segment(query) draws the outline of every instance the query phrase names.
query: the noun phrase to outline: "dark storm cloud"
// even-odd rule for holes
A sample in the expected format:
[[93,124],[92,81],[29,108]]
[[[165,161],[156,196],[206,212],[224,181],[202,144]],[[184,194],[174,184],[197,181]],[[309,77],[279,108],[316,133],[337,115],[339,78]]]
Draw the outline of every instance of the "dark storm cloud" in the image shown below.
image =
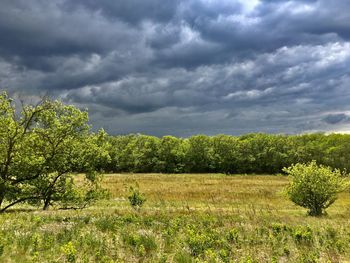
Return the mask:
[[185,18],[192,27],[201,34],[202,38],[208,41],[222,44],[223,48],[222,50],[225,54],[230,53],[245,56],[262,52],[269,52],[283,46],[291,46],[301,44],[317,44],[344,39],[348,39],[350,14],[343,11],[350,9],[349,4],[339,4],[339,9],[333,2],[299,1],[266,1],[267,3],[260,3],[254,12],[247,14],[238,13],[233,11],[229,14],[219,14],[216,16],[202,14],[198,15],[195,9],[191,9],[192,15]]
[[124,21],[133,24],[137,24],[141,22],[146,19],[154,21],[162,22],[166,22],[170,20],[175,16],[176,12],[178,6],[181,1],[177,0],[149,0],[145,1],[135,0],[122,1],[100,0],[99,1],[93,0],[78,0],[74,1],[67,1],[64,5],[67,10],[69,10],[72,8],[85,8],[90,10],[94,12],[100,11],[106,16],[111,19],[123,20]]
[[2,0],[0,8],[0,85],[7,88],[12,94],[23,94],[30,96],[46,93],[82,107],[89,107],[92,122],[98,127],[106,127],[111,133],[144,132],[159,135],[165,134],[188,135],[195,133],[239,133],[255,131],[292,133],[307,131],[350,130],[348,126],[350,69],[350,2],[338,0],[333,1],[319,0],[278,1],[186,0],[75,1],[61,0],[48,1]]
[[326,123],[331,124],[337,124],[341,122],[349,121],[350,120],[349,116],[343,113],[339,113],[341,114],[330,114],[328,115],[323,119]]

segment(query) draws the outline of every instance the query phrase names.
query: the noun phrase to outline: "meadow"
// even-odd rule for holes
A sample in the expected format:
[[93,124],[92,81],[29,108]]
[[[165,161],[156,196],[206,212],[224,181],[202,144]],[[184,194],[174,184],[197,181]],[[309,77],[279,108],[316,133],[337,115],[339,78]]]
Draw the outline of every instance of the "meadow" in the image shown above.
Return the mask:
[[[110,191],[109,200],[100,200],[94,206],[81,210],[60,210],[54,207],[47,211],[42,211],[28,205],[17,206],[0,215],[0,262],[350,262],[350,192],[345,192],[339,195],[339,199],[327,210],[328,215],[320,217],[307,216],[306,210],[295,205],[285,196],[284,189],[288,182],[288,178],[284,176],[258,175],[189,174],[113,174],[105,176],[102,185]],[[127,198],[130,186],[138,187],[148,200],[140,210],[132,209]]]

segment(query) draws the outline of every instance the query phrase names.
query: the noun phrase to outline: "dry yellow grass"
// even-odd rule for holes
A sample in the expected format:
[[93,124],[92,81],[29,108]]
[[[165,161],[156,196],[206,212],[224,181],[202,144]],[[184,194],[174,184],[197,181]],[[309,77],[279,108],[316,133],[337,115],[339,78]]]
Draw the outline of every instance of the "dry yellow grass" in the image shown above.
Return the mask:
[[[281,176],[259,175],[185,174],[111,174],[104,177],[103,186],[111,191],[111,199],[99,201],[96,205],[83,210],[59,210],[41,211],[24,205],[24,210],[13,210],[0,216],[0,262],[180,262],[347,262],[350,258],[350,208],[350,192],[342,193],[333,206],[327,210],[328,216],[315,218],[306,215],[306,210],[295,205],[284,195],[283,190],[288,183],[288,178]],[[131,208],[127,199],[129,187],[136,185],[148,200],[139,212]],[[83,179],[78,175],[77,180]]]
[[[110,174],[105,176],[103,186],[109,190],[116,206],[124,206],[126,197],[130,186],[138,185],[140,189],[148,198],[146,207],[150,208],[162,206],[171,209],[181,209],[185,208],[194,210],[199,209],[219,210],[228,212],[238,210],[259,210],[260,212],[273,213],[282,216],[298,216],[305,215],[306,211],[302,208],[296,206],[284,195],[284,190],[288,183],[288,178],[284,176],[258,175],[235,175],[229,176],[221,174]],[[350,200],[350,193],[343,193],[332,207],[328,209],[330,217],[341,217],[345,214],[349,214]]]

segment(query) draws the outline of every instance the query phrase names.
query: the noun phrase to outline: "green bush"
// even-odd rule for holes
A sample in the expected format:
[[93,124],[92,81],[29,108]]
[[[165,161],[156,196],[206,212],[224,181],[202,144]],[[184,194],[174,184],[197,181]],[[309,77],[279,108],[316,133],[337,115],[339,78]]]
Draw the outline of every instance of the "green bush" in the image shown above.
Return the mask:
[[71,241],[61,247],[61,249],[65,256],[67,262],[72,263],[76,262],[76,257],[77,251],[72,242]]
[[292,231],[292,233],[291,233],[294,240],[297,244],[302,244],[309,245],[312,243],[313,239],[313,235],[312,231],[310,227],[301,227],[301,226],[294,229]]
[[143,205],[146,200],[145,196],[141,193],[140,192],[138,188],[130,187],[130,195],[128,197],[130,205],[135,209],[140,209]]
[[[214,230],[209,225],[206,229],[202,224],[200,231],[197,225],[188,225],[188,228],[186,232],[186,238],[185,242],[187,243],[190,254],[194,257],[200,259],[207,258],[207,259],[219,257],[224,260],[230,257],[230,244],[223,237],[222,239],[222,234]],[[213,260],[209,260],[210,263]]]
[[346,184],[344,180],[344,175],[338,170],[333,170],[329,167],[323,166],[318,166],[316,162],[314,160],[308,164],[295,164],[288,168],[284,168],[284,171],[290,176],[291,180],[287,189],[287,193],[291,201],[298,205],[308,209],[309,216],[318,216],[325,213],[325,209],[334,203],[337,198],[337,194],[341,192],[345,189]]

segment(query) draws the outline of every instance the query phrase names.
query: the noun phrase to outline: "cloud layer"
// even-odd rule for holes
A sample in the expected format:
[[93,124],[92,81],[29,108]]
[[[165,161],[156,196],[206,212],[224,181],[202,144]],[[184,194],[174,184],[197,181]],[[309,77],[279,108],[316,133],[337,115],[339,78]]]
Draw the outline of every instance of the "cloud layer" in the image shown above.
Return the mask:
[[103,127],[113,134],[140,132],[157,135],[169,134],[187,136],[198,133],[214,134],[219,133],[237,134],[252,132],[295,133],[313,131],[350,131],[350,2],[339,0],[332,1],[320,0],[269,1],[195,0],[66,1],[62,0],[45,1],[3,0],[0,11],[0,86],[22,96],[35,96],[48,93],[69,103],[89,108],[92,124],[97,128]]

